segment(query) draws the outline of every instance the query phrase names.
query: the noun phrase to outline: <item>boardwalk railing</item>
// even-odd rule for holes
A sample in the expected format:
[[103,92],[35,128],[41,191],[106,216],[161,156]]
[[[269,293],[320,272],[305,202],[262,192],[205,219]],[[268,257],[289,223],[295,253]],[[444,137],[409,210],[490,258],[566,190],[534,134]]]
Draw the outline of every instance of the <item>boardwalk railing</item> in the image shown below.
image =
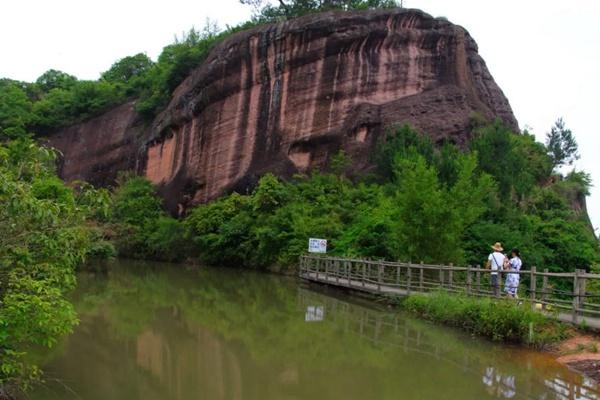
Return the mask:
[[557,311],[560,320],[568,320],[577,324],[597,320],[600,328],[600,293],[592,293],[587,289],[592,281],[600,281],[600,274],[587,273],[583,270],[566,273],[549,272],[548,270],[538,271],[536,267],[518,272],[498,271],[500,286],[499,290],[493,290],[490,283],[492,271],[476,266],[459,267],[451,265],[436,265],[420,263],[404,263],[306,255],[300,258],[299,275],[304,279],[367,292],[388,295],[406,295],[416,292],[425,293],[438,290],[484,297],[499,297],[504,294],[505,278],[508,273],[517,273],[521,276],[518,294],[521,299],[530,300],[532,307],[548,311]]

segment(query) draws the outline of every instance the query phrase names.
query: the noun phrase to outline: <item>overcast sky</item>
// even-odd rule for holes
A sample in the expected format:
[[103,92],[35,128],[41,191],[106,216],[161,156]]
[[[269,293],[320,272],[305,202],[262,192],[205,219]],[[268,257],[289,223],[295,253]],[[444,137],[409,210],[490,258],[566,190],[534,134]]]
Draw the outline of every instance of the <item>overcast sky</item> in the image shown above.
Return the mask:
[[[596,21],[600,11],[600,2],[589,0],[506,0],[500,1],[452,0],[404,0],[405,7],[420,8],[434,16],[443,16],[467,29],[475,39],[491,73],[510,101],[521,128],[527,127],[541,140],[557,118],[562,116],[576,135],[582,156],[576,167],[591,173],[596,185],[588,199],[588,207],[595,227],[600,227],[600,141],[597,98],[600,94],[600,24]],[[233,25],[248,18],[251,11],[236,0],[171,0],[167,1],[97,0],[15,0],[4,1],[0,8],[0,77],[31,81],[50,68],[62,70],[83,79],[95,79],[117,59],[144,51],[155,60],[163,47],[173,41],[174,37],[194,26],[201,29],[207,19],[216,20],[220,26]]]

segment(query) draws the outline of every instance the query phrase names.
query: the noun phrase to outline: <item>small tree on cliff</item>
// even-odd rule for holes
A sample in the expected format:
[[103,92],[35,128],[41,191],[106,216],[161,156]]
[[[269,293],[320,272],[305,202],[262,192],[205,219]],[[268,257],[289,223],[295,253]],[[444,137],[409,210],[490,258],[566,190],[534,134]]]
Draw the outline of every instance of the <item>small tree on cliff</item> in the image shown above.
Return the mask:
[[548,153],[552,160],[552,164],[554,169],[567,165],[571,165],[580,158],[578,151],[578,146],[572,131],[566,127],[563,119],[559,118],[546,136],[546,145]]

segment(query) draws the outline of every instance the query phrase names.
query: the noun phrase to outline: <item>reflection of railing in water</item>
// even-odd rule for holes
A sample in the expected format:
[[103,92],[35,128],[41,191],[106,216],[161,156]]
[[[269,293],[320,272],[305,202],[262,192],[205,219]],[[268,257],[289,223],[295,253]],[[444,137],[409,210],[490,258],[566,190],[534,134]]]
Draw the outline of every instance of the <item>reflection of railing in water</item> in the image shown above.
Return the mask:
[[[453,365],[480,378],[487,391],[499,397],[510,398],[516,395],[521,398],[548,398],[536,395],[530,381],[518,383],[520,388],[516,388],[514,376],[500,371],[496,367],[488,365],[490,360],[471,355],[464,351],[460,354],[448,347],[447,343],[437,343],[431,340],[423,330],[414,328],[405,318],[396,314],[388,313],[350,304],[333,297],[323,295],[304,289],[298,289],[298,307],[306,311],[307,316],[319,309],[320,321],[342,326],[344,331],[376,345],[395,347],[404,352],[418,353]],[[543,383],[548,391],[558,399],[571,399],[594,400],[600,399],[598,388],[591,382],[578,385],[557,376],[552,379],[544,379]],[[316,321],[311,318],[307,321]]]
[[[417,292],[424,293],[435,290],[442,290],[454,293],[463,293],[471,296],[488,297],[499,297],[502,287],[495,294],[490,288],[489,282],[492,271],[480,268],[406,263],[350,259],[309,255],[301,257],[299,272],[301,278],[334,286],[346,287],[366,292],[402,296]],[[586,291],[588,281],[600,280],[600,274],[592,274],[579,270],[572,273],[550,273],[547,269],[540,273],[533,267],[528,271],[497,271],[502,286],[504,279],[501,278],[509,273],[516,273],[528,280],[528,285],[521,284],[527,295],[525,299],[530,301],[532,306],[549,310],[565,311],[555,314],[559,319],[579,324],[584,324],[591,328],[600,329],[600,295]],[[568,286],[573,287],[572,291],[559,290],[555,287]]]

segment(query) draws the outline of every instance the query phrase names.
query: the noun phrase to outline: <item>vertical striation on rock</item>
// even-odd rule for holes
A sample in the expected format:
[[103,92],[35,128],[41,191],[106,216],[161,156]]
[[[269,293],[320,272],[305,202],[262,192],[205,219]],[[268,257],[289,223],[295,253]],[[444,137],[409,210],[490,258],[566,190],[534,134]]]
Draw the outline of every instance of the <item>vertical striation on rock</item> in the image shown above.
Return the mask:
[[[139,171],[157,184],[171,209],[184,209],[191,205],[209,201],[231,190],[247,191],[267,170],[283,176],[326,165],[330,156],[341,149],[350,154],[359,170],[368,167],[370,154],[375,142],[390,125],[408,123],[439,141],[445,139],[461,144],[468,140],[470,120],[475,112],[489,118],[499,118],[516,130],[518,126],[507,99],[494,81],[478,52],[476,43],[463,28],[416,10],[397,9],[360,12],[334,12],[312,15],[273,25],[262,26],[232,35],[213,50],[210,56],[174,92],[170,103],[145,132],[146,143],[135,149],[116,143],[124,139],[118,134],[107,139],[104,147],[119,147],[117,154],[129,153],[131,157],[139,157]],[[107,165],[100,145],[90,150],[88,167],[79,168],[81,178],[94,174],[92,164]],[[65,166],[82,161],[69,150],[65,152]],[[137,130],[126,127],[124,137],[139,137]],[[93,135],[89,128],[80,129],[70,134]],[[68,180],[77,168],[62,170]]]
[[84,180],[98,186],[106,186],[112,184],[119,171],[132,170],[137,169],[138,152],[143,142],[143,135],[148,129],[140,120],[135,110],[135,102],[132,101],[121,105],[99,116],[61,130],[48,138],[48,143],[59,150],[61,154],[60,173],[63,178],[69,181]]

